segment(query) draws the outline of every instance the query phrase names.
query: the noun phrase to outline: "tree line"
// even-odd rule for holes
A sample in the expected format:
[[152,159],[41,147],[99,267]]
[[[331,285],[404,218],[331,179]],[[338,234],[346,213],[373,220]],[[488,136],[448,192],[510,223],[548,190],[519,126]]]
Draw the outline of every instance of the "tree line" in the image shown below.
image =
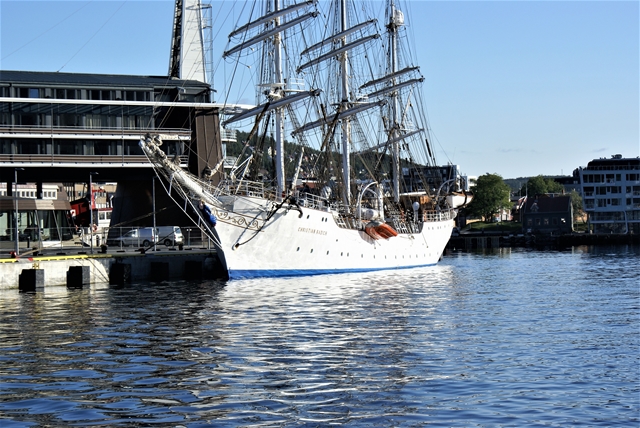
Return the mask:
[[[494,216],[504,210],[511,210],[515,204],[512,201],[512,194],[516,194],[520,196],[533,196],[547,194],[556,194],[565,192],[564,186],[550,178],[546,178],[541,175],[529,178],[521,187],[517,192],[512,192],[512,188],[504,181],[500,175],[488,173],[479,177],[474,181],[470,189],[474,196],[473,200],[465,209],[466,217],[471,217],[480,218],[487,222],[492,220]],[[574,216],[579,216],[583,213],[582,199],[578,192],[572,190],[569,194],[571,198],[573,208]]]

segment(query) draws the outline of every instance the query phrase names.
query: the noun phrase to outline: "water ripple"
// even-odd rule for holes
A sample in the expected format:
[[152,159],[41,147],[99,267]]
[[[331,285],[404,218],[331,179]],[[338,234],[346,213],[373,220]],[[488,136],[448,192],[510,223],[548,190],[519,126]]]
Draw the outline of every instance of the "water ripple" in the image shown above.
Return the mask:
[[377,426],[639,426],[639,388],[640,339],[638,273],[639,250],[620,247],[597,251],[583,247],[566,253],[501,250],[492,254],[453,254],[434,267],[385,273],[236,281],[225,284],[207,281],[137,284],[123,288],[96,286],[83,290],[59,289],[38,293],[1,292],[0,297],[0,413],[3,427],[151,425],[193,427],[218,426],[356,425]]

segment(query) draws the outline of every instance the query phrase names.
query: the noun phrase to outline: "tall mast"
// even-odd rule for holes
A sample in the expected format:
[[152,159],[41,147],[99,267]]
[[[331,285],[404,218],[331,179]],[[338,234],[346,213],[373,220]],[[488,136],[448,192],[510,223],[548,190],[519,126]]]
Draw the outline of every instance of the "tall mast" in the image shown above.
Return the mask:
[[[350,181],[350,121],[348,117],[342,120],[342,141],[343,173],[343,180],[344,186],[343,201],[347,206],[350,205],[351,196]],[[348,102],[349,96],[347,50],[340,56],[341,72],[341,106],[343,111],[348,109]],[[341,32],[346,32],[347,26],[346,0],[342,0],[340,4],[341,24]],[[346,34],[341,41],[343,48],[347,43]]]
[[[283,108],[277,108],[275,115],[275,129],[276,159],[277,199],[281,198],[286,185],[285,180],[284,157],[284,131],[283,127],[284,125],[283,116],[284,112]],[[283,96],[284,87],[282,69],[282,54],[281,33],[277,32],[274,36],[275,62],[275,81],[274,90],[279,96]],[[277,12],[280,8],[280,0],[274,0],[274,11]],[[275,18],[275,27],[280,26],[280,17]]]
[[202,6],[200,0],[176,0],[175,4],[171,51],[169,67],[169,77],[184,79],[195,80],[207,83],[205,57],[202,10]]
[[[398,99],[398,92],[394,91],[391,95],[392,100],[391,105],[392,112],[391,131],[392,146],[391,150],[392,154],[392,177],[394,198],[395,202],[399,202],[400,188],[400,172],[399,149],[399,123],[398,116],[399,112]],[[395,5],[393,0],[390,1],[390,10],[391,14],[388,28],[390,36],[390,45],[391,49],[390,56],[390,71],[392,75],[396,73],[398,68],[397,47],[397,30],[399,26],[403,25],[401,12],[396,10]],[[396,84],[396,79],[394,78],[393,83]]]

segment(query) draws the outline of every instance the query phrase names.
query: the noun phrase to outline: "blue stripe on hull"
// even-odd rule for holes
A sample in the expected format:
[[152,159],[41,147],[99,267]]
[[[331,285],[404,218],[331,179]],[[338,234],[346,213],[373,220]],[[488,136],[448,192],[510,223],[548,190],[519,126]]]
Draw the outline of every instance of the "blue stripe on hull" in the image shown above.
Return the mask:
[[229,270],[229,279],[243,279],[269,277],[309,276],[313,275],[332,274],[351,273],[406,269],[430,266],[438,264],[436,263],[394,267],[372,268],[335,269],[303,269],[297,270],[293,269],[289,270]]

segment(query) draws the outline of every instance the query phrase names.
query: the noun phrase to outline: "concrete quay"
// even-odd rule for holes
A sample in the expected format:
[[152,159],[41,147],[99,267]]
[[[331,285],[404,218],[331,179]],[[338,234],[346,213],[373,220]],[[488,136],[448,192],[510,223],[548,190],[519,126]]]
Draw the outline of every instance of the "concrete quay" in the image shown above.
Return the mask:
[[17,289],[25,291],[39,291],[48,287],[65,286],[76,288],[95,283],[107,283],[115,285],[123,285],[129,282],[151,280],[218,278],[222,272],[215,251],[203,248],[202,249],[143,251],[85,254],[66,254],[27,256],[16,258],[0,258],[0,290]]

